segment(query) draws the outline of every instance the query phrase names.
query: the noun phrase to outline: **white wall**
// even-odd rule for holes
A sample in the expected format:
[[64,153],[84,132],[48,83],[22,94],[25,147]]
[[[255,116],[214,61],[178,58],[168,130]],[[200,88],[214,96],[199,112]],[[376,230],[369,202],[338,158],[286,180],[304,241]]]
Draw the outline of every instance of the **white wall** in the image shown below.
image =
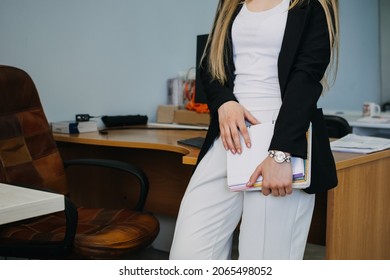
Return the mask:
[[324,108],[338,110],[361,110],[362,104],[366,101],[381,102],[380,97],[380,59],[379,36],[379,13],[378,0],[339,0],[340,12],[341,41],[340,50],[340,59],[337,80],[333,88],[325,94],[320,103]]
[[196,35],[209,32],[218,0],[140,0],[10,0],[0,0],[0,64],[7,64],[23,68],[31,75],[36,84],[49,121],[72,119],[76,113],[88,113],[93,115],[138,114],[146,114],[153,120],[158,105],[166,103],[166,80],[195,65]]
[[381,50],[381,66],[382,98],[382,102],[390,102],[390,33],[389,29],[390,25],[390,0],[380,0],[380,28],[381,34],[380,32]]
[[[88,113],[92,115],[147,114],[150,120],[155,120],[157,106],[166,102],[166,80],[195,65],[196,35],[209,32],[218,0],[111,0],[0,0],[0,64],[8,64],[23,68],[31,75],[37,86],[49,121],[72,119],[76,113]],[[345,110],[360,110],[362,103],[367,100],[380,102],[380,80],[378,12],[378,0],[340,0],[341,28],[341,41],[339,75],[334,88],[324,96],[320,103],[326,108]]]

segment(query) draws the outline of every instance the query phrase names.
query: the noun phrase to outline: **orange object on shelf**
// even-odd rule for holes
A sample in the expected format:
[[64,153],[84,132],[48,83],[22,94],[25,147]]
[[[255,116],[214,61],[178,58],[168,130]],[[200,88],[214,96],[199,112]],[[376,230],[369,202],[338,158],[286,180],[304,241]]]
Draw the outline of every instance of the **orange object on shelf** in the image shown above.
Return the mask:
[[209,110],[207,104],[201,103],[196,103],[195,100],[195,80],[187,80],[184,85],[184,100],[188,100],[188,101],[184,107],[188,110],[195,111],[198,113],[209,113]]

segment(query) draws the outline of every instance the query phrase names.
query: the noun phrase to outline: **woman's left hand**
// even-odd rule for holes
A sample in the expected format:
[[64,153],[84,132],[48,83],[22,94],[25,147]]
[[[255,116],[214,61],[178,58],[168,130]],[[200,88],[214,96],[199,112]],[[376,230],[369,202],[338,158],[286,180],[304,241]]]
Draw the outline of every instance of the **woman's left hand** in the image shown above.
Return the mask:
[[263,177],[262,186],[262,193],[266,196],[270,194],[274,196],[284,196],[292,193],[292,170],[291,163],[285,162],[281,163],[277,163],[273,158],[267,157],[255,170],[248,181],[247,186],[252,187],[260,175]]

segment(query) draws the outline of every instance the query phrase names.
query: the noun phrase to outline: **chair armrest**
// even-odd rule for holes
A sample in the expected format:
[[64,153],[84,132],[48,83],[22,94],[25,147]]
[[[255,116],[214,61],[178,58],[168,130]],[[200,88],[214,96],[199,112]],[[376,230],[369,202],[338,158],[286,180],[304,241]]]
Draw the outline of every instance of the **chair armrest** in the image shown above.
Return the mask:
[[111,168],[123,171],[129,173],[133,175],[138,179],[140,187],[140,195],[137,203],[134,209],[137,211],[143,211],[143,209],[145,204],[149,189],[149,181],[144,171],[138,167],[132,164],[126,162],[114,160],[98,159],[73,159],[71,160],[64,160],[64,164],[65,168],[78,165],[85,166],[95,166],[102,167]]

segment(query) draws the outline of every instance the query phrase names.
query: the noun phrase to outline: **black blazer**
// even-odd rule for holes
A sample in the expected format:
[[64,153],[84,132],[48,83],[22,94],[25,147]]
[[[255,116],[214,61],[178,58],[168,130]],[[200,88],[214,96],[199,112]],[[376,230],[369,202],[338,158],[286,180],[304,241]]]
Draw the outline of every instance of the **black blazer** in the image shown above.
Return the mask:
[[[311,121],[313,130],[312,147],[312,168],[311,186],[304,190],[308,193],[315,193],[325,191],[337,185],[337,176],[334,159],[330,149],[329,140],[322,110],[317,108],[317,102],[323,90],[320,82],[330,61],[330,49],[329,36],[325,13],[319,1],[315,0],[303,5],[297,6],[289,11],[283,40],[278,62],[278,71],[282,102],[279,114],[275,124],[274,134],[269,149],[289,152],[294,156],[305,158],[307,153],[307,143],[305,135]],[[207,58],[203,60],[200,75],[208,100],[211,118],[210,124],[204,144],[199,155],[198,162],[202,159],[220,133],[217,110],[224,103],[228,101],[234,101],[238,102],[233,93],[234,79],[234,68],[232,46],[230,32],[226,48],[228,60],[224,64],[228,72],[228,81],[223,85],[212,79],[207,70]],[[230,26],[230,30],[235,17],[243,6],[239,4]],[[211,168],[218,168],[216,165]]]

